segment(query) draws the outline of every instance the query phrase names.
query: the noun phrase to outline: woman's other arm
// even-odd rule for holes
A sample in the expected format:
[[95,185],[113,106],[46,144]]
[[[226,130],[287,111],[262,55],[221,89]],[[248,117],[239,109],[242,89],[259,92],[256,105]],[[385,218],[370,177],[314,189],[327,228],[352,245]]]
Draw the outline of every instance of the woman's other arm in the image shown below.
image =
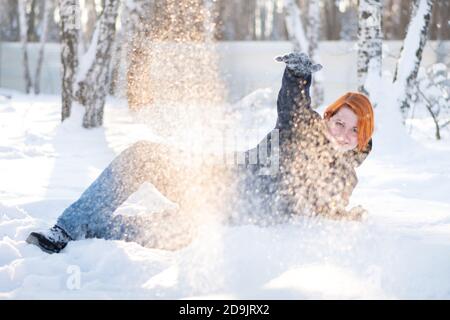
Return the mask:
[[326,218],[338,220],[362,220],[367,215],[367,211],[360,205],[347,209],[346,209],[349,204],[351,196],[358,183],[358,179],[354,168],[349,166],[345,172],[329,185],[325,188],[318,188],[316,192],[318,194],[313,193],[310,202],[313,206],[314,212],[318,215]]

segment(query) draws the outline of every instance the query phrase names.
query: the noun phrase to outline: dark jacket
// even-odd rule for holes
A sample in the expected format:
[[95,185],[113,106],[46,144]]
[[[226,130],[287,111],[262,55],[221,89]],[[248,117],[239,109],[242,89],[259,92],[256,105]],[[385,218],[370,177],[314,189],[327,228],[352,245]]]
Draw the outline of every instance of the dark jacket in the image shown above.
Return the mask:
[[[321,215],[334,214],[339,211],[344,212],[351,194],[357,183],[357,176],[354,168],[360,165],[370,152],[372,145],[371,139],[365,150],[361,152],[355,149],[344,153],[337,153],[333,148],[324,133],[325,125],[320,115],[311,108],[311,101],[309,91],[311,83],[311,74],[302,75],[295,74],[286,68],[283,75],[282,84],[278,97],[277,106],[278,117],[275,128],[254,148],[245,152],[246,163],[239,166],[236,181],[236,197],[234,202],[237,206],[240,215],[248,219],[259,219],[263,216],[266,223],[282,220],[296,214]],[[257,162],[250,160],[257,158]],[[265,154],[269,155],[266,160]]]

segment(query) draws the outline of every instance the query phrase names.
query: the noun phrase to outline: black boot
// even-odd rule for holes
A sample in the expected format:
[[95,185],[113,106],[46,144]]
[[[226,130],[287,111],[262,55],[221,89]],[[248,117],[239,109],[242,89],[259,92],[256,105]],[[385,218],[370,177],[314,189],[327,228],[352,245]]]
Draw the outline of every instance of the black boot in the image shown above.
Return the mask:
[[33,244],[37,246],[45,252],[50,253],[57,253],[61,251],[65,247],[69,241],[74,240],[60,227],[56,225],[47,231],[43,232],[32,232],[25,241],[28,243]]

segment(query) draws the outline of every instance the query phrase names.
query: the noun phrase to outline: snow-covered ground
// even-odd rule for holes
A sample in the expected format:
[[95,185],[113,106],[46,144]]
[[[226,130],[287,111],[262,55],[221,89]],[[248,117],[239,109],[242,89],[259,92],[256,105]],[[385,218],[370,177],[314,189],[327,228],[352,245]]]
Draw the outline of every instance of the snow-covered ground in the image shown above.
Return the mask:
[[[75,107],[72,118],[60,125],[60,98],[56,96],[26,96],[10,91],[11,99],[0,97],[0,298],[64,299],[77,298],[127,298],[150,299],[193,298],[277,299],[328,298],[348,299],[370,298],[450,298],[450,134],[443,132],[444,141],[434,141],[430,119],[417,119],[408,123],[413,125],[413,140],[402,134],[402,128],[385,125],[386,117],[378,117],[373,152],[358,170],[359,183],[351,199],[351,205],[362,204],[370,213],[365,222],[341,222],[301,217],[292,224],[263,228],[252,226],[217,226],[203,230],[191,245],[176,252],[145,248],[133,243],[95,239],[71,242],[61,254],[49,255],[26,243],[25,238],[31,231],[52,226],[62,210],[74,201],[120,151],[138,139],[156,139],[144,124],[134,122],[123,102],[115,100],[108,101],[104,128],[85,130],[80,127],[82,111]],[[145,184],[119,210],[129,213],[151,207],[150,199],[151,186]],[[262,90],[259,94],[263,102],[254,117],[262,117],[268,127],[273,120],[275,93]],[[248,113],[243,119],[251,122]]]

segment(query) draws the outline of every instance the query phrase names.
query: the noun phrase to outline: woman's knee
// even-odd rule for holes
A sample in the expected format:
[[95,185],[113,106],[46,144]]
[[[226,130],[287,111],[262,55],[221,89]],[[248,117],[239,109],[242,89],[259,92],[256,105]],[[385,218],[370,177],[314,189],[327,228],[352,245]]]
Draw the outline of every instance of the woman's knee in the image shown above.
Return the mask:
[[151,149],[151,148],[155,143],[152,142],[147,140],[139,140],[131,145],[129,148],[129,149],[134,151],[135,152],[142,151],[146,151]]
[[139,140],[126,149],[127,153],[128,153],[132,155],[134,159],[140,159],[144,160],[157,156],[160,152],[160,145],[157,143],[145,140]]

